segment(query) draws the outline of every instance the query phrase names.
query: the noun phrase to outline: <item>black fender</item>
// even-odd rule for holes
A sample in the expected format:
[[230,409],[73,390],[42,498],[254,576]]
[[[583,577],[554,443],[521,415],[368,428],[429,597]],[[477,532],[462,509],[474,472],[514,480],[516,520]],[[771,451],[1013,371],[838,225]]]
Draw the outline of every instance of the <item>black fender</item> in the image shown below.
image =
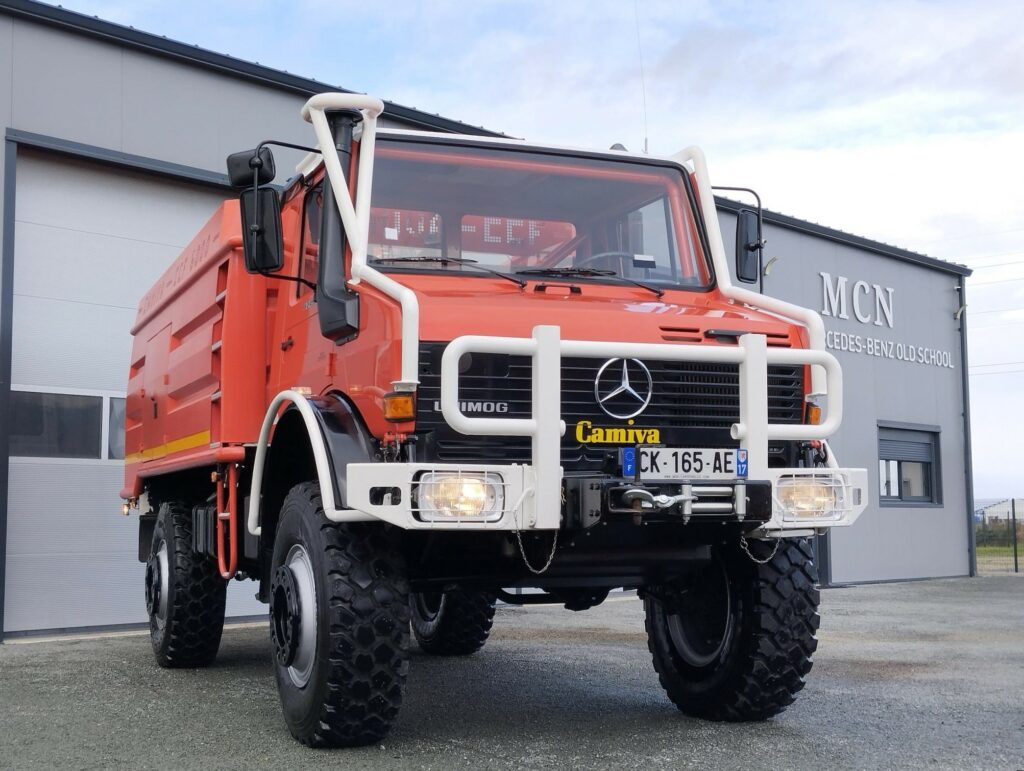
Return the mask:
[[327,469],[319,471],[313,456],[308,424],[294,404],[287,407],[278,419],[268,446],[261,485],[262,497],[260,520],[270,523],[271,518],[276,522],[276,514],[288,491],[295,485],[311,479],[318,479],[322,487],[330,483],[337,508],[345,508],[347,464],[372,462],[377,454],[377,443],[353,405],[340,395],[332,394],[306,400],[311,409],[324,446],[327,458]]
[[325,445],[332,474],[335,500],[339,508],[345,508],[347,497],[347,463],[371,463],[378,454],[377,441],[371,434],[353,405],[336,393],[320,399],[310,401],[325,441]]
[[[286,495],[296,485],[316,478],[322,486],[331,485],[336,508],[345,507],[347,464],[372,462],[377,454],[377,443],[353,405],[338,394],[305,399],[314,417],[315,428],[311,427],[294,403],[284,409],[277,421],[269,440],[261,478],[256,489],[260,490],[259,520],[260,534],[256,555],[247,553],[247,557],[258,559],[260,567],[260,599],[265,602],[269,599],[269,571],[280,509]],[[326,469],[318,469],[312,447],[311,430],[319,431],[327,458]]]

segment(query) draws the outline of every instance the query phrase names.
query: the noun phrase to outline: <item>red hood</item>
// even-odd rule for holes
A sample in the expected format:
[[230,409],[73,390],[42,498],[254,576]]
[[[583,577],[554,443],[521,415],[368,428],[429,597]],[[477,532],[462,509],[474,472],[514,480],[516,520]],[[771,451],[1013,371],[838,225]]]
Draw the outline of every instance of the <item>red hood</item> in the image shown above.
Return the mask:
[[[668,291],[660,298],[641,288],[578,282],[580,294],[571,294],[567,288],[551,284],[555,279],[533,281],[522,291],[507,281],[433,276],[411,277],[403,276],[398,280],[416,290],[420,304],[420,336],[423,341],[444,341],[471,334],[494,336],[529,337],[534,326],[547,324],[560,326],[562,339],[603,340],[611,341],[700,343],[709,339],[705,337],[706,330],[738,330],[767,334],[769,346],[804,347],[802,328],[771,315],[726,301],[717,290],[706,292]],[[534,291],[539,283],[547,283],[550,287],[544,292]]]

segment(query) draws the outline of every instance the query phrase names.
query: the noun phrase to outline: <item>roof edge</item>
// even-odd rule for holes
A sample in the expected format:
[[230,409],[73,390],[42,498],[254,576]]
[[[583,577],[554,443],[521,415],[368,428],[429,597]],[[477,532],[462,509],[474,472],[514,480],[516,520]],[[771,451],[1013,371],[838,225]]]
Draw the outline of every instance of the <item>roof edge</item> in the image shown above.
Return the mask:
[[[184,61],[199,67],[302,95],[311,95],[328,91],[353,91],[212,51],[192,45],[55,6],[29,0],[0,0],[0,13],[16,18],[66,30],[154,55]],[[483,136],[501,137],[505,134],[394,103],[385,100],[385,115],[399,121],[437,131]]]
[[[789,229],[817,236],[828,240],[875,253],[880,255],[961,276],[970,276],[974,271],[969,267],[950,262],[829,227],[765,209],[762,209],[764,221]],[[717,208],[735,213],[752,207],[737,201],[719,196],[714,196]]]

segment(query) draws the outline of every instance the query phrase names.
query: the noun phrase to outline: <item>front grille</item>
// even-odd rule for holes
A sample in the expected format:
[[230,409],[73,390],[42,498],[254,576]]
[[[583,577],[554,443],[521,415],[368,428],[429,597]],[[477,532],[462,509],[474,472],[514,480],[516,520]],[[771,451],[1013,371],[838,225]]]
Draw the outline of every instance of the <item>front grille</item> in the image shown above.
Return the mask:
[[[597,403],[594,392],[595,378],[605,359],[563,358],[561,411],[567,427],[562,446],[562,464],[566,470],[600,470],[616,446],[582,444],[576,437],[576,423],[589,420],[593,426],[610,427],[658,428],[661,433],[661,443],[671,446],[737,446],[728,431],[739,418],[738,365],[685,362],[643,361],[650,371],[654,389],[648,407],[630,423],[607,416]],[[531,440],[521,437],[482,437],[461,435],[448,426],[440,412],[440,360],[445,344],[424,343],[420,352],[420,384],[417,405],[417,432],[424,435],[424,454],[431,460],[449,462],[462,461],[529,462]],[[467,414],[494,417],[528,417],[530,413],[531,361],[529,357],[487,354],[474,354],[463,357],[459,397]],[[803,410],[803,366],[774,366],[768,368],[769,420],[774,423],[800,423]],[[494,413],[495,405],[507,405],[507,411]]]

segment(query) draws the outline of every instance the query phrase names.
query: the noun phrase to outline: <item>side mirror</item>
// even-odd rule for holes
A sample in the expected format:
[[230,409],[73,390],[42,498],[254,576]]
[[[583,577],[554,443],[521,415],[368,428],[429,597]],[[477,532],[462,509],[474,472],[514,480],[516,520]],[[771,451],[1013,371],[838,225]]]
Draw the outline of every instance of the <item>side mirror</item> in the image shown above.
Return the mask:
[[283,249],[280,225],[280,200],[277,190],[269,188],[245,189],[240,195],[240,205],[244,255],[246,270],[252,273],[270,273],[280,270],[283,266]]
[[251,187],[253,183],[253,175],[256,170],[258,185],[270,184],[276,176],[276,171],[273,154],[268,146],[261,147],[258,153],[254,150],[247,150],[231,154],[227,159],[227,168],[230,186],[237,188]]
[[736,276],[739,281],[747,283],[756,283],[760,280],[763,246],[764,242],[762,238],[761,226],[757,212],[751,210],[743,209],[738,212],[737,218],[735,256],[736,262]]

